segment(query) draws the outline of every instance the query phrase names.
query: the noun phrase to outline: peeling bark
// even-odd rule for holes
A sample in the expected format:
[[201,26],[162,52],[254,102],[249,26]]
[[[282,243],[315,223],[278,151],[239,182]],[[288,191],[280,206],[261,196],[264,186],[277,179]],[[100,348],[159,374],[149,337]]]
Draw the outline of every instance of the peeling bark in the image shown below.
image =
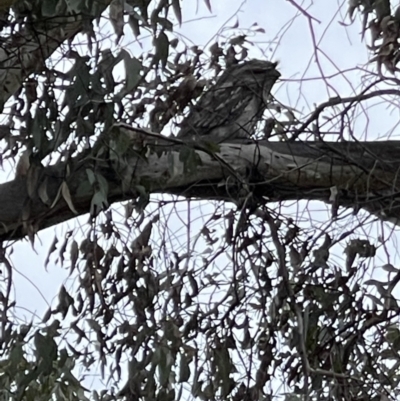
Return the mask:
[[[126,155],[124,167],[106,156],[111,142],[103,143],[102,150],[96,149],[96,157],[80,157],[65,163],[29,172],[27,176],[17,178],[0,186],[0,240],[16,240],[72,218],[89,212],[94,192],[88,181],[87,169],[103,176],[109,184],[108,204],[138,197],[137,185],[144,186],[150,194],[162,193],[179,195],[190,198],[235,201],[228,184],[233,178],[238,182],[246,182],[257,199],[266,202],[307,199],[328,202],[335,202],[340,206],[362,208],[382,219],[398,224],[400,216],[400,200],[398,172],[400,164],[400,141],[346,143],[298,142],[238,141],[220,144],[220,152],[213,153],[198,145],[194,150],[202,162],[190,173],[184,171],[185,165],[180,159],[180,151],[184,148],[195,146],[174,138],[167,139],[156,134],[121,127],[119,132],[129,137],[132,145]],[[75,212],[71,210],[60,191],[63,181],[68,187]],[[143,145],[154,151],[149,155],[143,157]],[[331,193],[338,193],[334,200]]]

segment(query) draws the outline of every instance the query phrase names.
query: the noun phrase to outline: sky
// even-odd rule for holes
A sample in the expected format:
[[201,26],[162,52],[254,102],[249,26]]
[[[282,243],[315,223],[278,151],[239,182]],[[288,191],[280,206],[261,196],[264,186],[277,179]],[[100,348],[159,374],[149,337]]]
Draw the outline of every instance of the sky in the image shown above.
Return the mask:
[[[353,67],[370,68],[365,44],[361,39],[359,22],[346,26],[349,22],[344,5],[338,13],[338,6],[348,1],[318,1],[307,11],[316,19],[311,20],[299,12],[290,1],[284,0],[217,0],[211,1],[212,11],[211,16],[203,0],[183,2],[183,17],[184,23],[178,30],[179,34],[198,45],[208,47],[213,43],[216,34],[224,35],[227,27],[232,27],[236,24],[245,31],[256,23],[266,31],[250,38],[259,50],[252,53],[252,57],[260,57],[279,62],[279,67],[282,77],[274,92],[275,97],[284,104],[288,104],[297,111],[299,116],[304,116],[318,104],[340,94],[342,96],[349,96],[359,91],[364,83],[364,74]],[[18,316],[22,321],[29,322],[32,315],[43,316],[49,305],[58,294],[58,290],[64,282],[67,288],[74,284],[67,278],[68,268],[61,268],[52,257],[46,269],[44,263],[55,232],[59,239],[63,238],[68,228],[85,223],[88,218],[84,216],[79,219],[45,230],[39,234],[34,251],[28,241],[21,241],[15,245],[12,260],[14,264],[14,291],[18,307]],[[358,138],[371,140],[386,137],[390,134],[392,139],[398,138],[400,133],[391,132],[398,119],[398,111],[376,101],[364,104],[368,112],[368,118],[361,110],[355,126]],[[327,208],[319,203],[311,203],[315,211],[312,219],[322,227],[328,216],[326,212]],[[133,55],[140,49],[127,30],[127,48]],[[305,219],[312,218],[301,209],[307,205],[303,203],[291,208],[291,213],[299,213]],[[202,214],[210,213],[207,204],[202,203],[197,205],[197,213]],[[376,236],[380,233],[381,225],[366,228]],[[391,263],[397,262],[397,256],[394,251]],[[306,10],[308,2],[303,2],[303,6]],[[345,75],[339,74],[343,70],[347,71]],[[321,76],[332,77],[324,80]],[[382,255],[382,264],[386,263]],[[318,46],[317,53],[314,46]]]

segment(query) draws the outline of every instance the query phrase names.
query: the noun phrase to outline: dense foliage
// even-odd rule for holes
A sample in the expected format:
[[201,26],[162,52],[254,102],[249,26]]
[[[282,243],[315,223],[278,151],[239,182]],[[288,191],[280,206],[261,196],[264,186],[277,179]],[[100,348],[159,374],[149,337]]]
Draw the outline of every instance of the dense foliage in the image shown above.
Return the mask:
[[[338,198],[347,195],[333,187],[326,206],[306,201],[269,203],[271,193],[258,194],[248,181],[249,172],[236,173],[211,187],[223,186],[231,201],[212,201],[204,179],[204,200],[159,193],[151,193],[152,183],[145,177],[131,182],[133,168],[126,156],[128,150],[145,162],[151,154],[171,154],[157,146],[157,134],[173,137],[191,105],[214,87],[217,78],[226,68],[254,57],[261,58],[264,50],[254,43],[267,29],[258,23],[247,28],[236,24],[219,32],[206,47],[192,43],[179,32],[184,20],[182,0],[68,0],[0,1],[1,21],[0,75],[3,122],[0,131],[3,168],[15,171],[15,181],[26,180],[27,201],[16,225],[2,222],[0,314],[0,400],[171,400],[186,399],[217,400],[394,400],[400,398],[400,310],[396,294],[400,271],[396,265],[395,224],[383,223],[364,211],[365,203],[353,204],[353,210],[338,207]],[[300,112],[277,94],[260,120],[255,140],[305,141],[330,139],[359,142],[356,123],[366,100],[376,100],[397,111],[400,11],[392,9],[389,0],[353,0],[338,10],[341,24],[361,27],[363,41],[367,42],[370,64],[357,70],[362,76],[350,98],[338,91],[320,104]],[[45,262],[68,270],[69,276],[45,315],[22,323],[13,296],[13,246],[25,234],[36,249],[44,248],[36,239],[45,219],[58,202],[64,202],[74,214],[86,213],[86,220],[56,228]],[[193,145],[181,148],[178,161],[171,155],[168,174],[172,175],[180,162],[187,176],[202,167]],[[121,126],[151,130],[152,142],[133,148],[125,136],[112,135]],[[87,178],[76,184],[78,193],[91,193],[90,207],[83,206],[78,196],[72,196],[70,176],[77,168],[85,172]],[[311,30],[319,21],[313,17],[313,7],[305,8],[294,0],[288,0],[297,17],[308,22]],[[52,192],[42,174],[43,169],[63,166],[56,193]],[[396,202],[397,182],[384,182],[388,199]],[[218,158],[219,146],[205,141],[201,148]],[[102,174],[101,163],[119,165],[113,176]],[[39,199],[47,211],[33,216],[32,202]],[[113,193],[116,184],[124,189],[124,200]],[[189,7],[203,7],[212,12],[209,0]],[[368,194],[355,180],[351,185]],[[282,74],[281,87],[289,83]],[[298,198],[313,199],[305,193]],[[321,81],[330,82],[321,72]],[[320,50],[314,41],[316,55]]]

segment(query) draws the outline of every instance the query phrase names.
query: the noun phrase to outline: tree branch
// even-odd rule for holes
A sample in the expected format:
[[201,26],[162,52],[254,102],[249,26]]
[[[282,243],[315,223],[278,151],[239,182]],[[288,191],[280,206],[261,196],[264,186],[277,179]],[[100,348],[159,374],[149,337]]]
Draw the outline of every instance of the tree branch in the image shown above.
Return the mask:
[[[400,188],[398,174],[400,163],[398,156],[400,149],[400,141],[349,143],[298,142],[238,141],[221,144],[219,152],[213,153],[196,145],[186,144],[179,139],[162,137],[155,133],[115,126],[109,138],[102,138],[102,145],[93,150],[92,154],[84,158],[78,157],[68,162],[45,168],[31,169],[26,176],[17,178],[0,186],[0,240],[20,239],[26,235],[34,235],[37,231],[49,227],[90,211],[96,187],[89,179],[88,171],[92,171],[94,177],[104,177],[108,184],[108,204],[139,197],[139,188],[145,187],[149,194],[172,194],[192,198],[237,201],[230,188],[231,181],[245,182],[259,201],[268,202],[303,199],[330,202],[345,207],[363,208],[383,220],[388,220],[397,225],[400,217]],[[202,161],[188,172],[182,157],[185,148]],[[119,134],[131,142],[124,156],[115,157],[115,147]]]

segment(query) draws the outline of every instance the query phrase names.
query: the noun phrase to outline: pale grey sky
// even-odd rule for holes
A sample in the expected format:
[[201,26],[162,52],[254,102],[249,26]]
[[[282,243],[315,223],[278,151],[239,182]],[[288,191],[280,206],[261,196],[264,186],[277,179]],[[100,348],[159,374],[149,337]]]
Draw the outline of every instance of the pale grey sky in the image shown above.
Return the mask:
[[[265,34],[257,34],[251,39],[256,43],[260,50],[251,55],[255,57],[266,57],[279,62],[279,68],[282,74],[282,81],[274,91],[278,100],[294,107],[301,113],[307,114],[315,105],[337,95],[332,89],[328,90],[325,82],[321,79],[321,75],[332,76],[329,82],[342,96],[349,96],[360,90],[363,84],[362,71],[348,71],[344,78],[338,71],[367,66],[368,59],[365,43],[361,43],[360,25],[357,21],[351,26],[346,26],[340,22],[349,23],[344,6],[338,13],[338,5],[346,2],[318,1],[308,10],[312,16],[321,22],[311,21],[301,14],[286,0],[216,0],[212,1],[213,13],[211,17],[202,0],[197,2],[183,1],[183,20],[192,22],[184,23],[178,31],[198,45],[208,44],[223,25],[232,26],[239,20],[239,27],[243,29],[250,28],[255,22],[265,30]],[[44,262],[55,232],[61,241],[68,225],[72,227],[77,223],[72,221],[57,227],[48,229],[40,233],[35,245],[36,253],[31,249],[31,245],[26,241],[21,241],[15,245],[12,260],[15,266],[14,277],[14,288],[19,308],[18,316],[29,321],[34,312],[42,317],[52,299],[57,296],[59,287],[66,279],[68,271],[55,264],[52,258],[46,271],[44,267]],[[399,119],[399,108],[394,111],[383,104],[368,109],[369,117],[360,115],[356,125],[358,138],[374,139],[386,135]],[[329,216],[324,211],[315,214],[315,219],[323,221]],[[315,59],[314,46],[315,42],[319,46],[318,64]],[[132,53],[138,50],[138,46],[132,45],[129,49]],[[312,207],[321,208],[321,204],[316,204]],[[87,218],[78,219],[84,224]],[[203,212],[207,212],[207,206],[203,206]],[[192,6],[197,3],[198,11]],[[399,137],[400,132],[391,138]],[[72,283],[67,283],[66,288],[70,287]],[[373,100],[369,106],[378,102]],[[382,264],[386,263],[382,255]]]
[[[224,32],[223,27],[233,27],[238,19],[240,29],[246,30],[256,23],[265,30],[265,34],[259,33],[252,38],[259,48],[259,52],[255,51],[252,56],[261,58],[261,53],[272,60],[279,61],[279,68],[282,74],[282,81],[275,93],[279,100],[290,104],[305,113],[317,103],[327,100],[333,93],[329,93],[320,77],[321,73],[314,57],[313,37],[311,33],[309,21],[294,8],[287,0],[253,0],[249,1],[227,0],[212,1],[213,15],[209,13],[203,1],[198,0],[198,11],[193,6],[194,2],[183,2],[183,20],[192,22],[184,23],[178,31],[198,45],[210,44],[218,31]],[[65,226],[74,226],[75,222],[71,221],[56,228],[47,229],[40,234],[35,246],[35,253],[27,241],[20,241],[14,248],[13,261],[15,265],[15,289],[17,296],[17,304],[21,306],[21,315],[29,318],[31,312],[42,316],[52,298],[57,295],[57,290],[66,277],[68,271],[55,265],[53,258],[45,272],[44,262],[55,231],[61,240],[66,231]],[[338,22],[344,19],[345,9],[337,14],[337,2],[315,2],[308,12],[321,22],[312,22],[316,41],[321,50],[318,56],[325,75],[334,75],[340,70],[366,65],[367,60],[365,45],[361,41],[358,22],[347,28]],[[352,95],[352,87],[359,88],[361,74],[348,72],[350,84],[340,76],[332,80],[332,84],[341,94]],[[381,119],[382,115],[378,118],[369,118],[369,138],[385,133],[383,124],[394,125],[390,118]],[[138,47],[131,45],[130,52],[137,51]],[[389,113],[383,105],[382,109],[388,117]],[[303,76],[308,80],[299,84]],[[84,217],[79,220],[84,223],[87,219]],[[364,129],[362,121],[360,130]]]

